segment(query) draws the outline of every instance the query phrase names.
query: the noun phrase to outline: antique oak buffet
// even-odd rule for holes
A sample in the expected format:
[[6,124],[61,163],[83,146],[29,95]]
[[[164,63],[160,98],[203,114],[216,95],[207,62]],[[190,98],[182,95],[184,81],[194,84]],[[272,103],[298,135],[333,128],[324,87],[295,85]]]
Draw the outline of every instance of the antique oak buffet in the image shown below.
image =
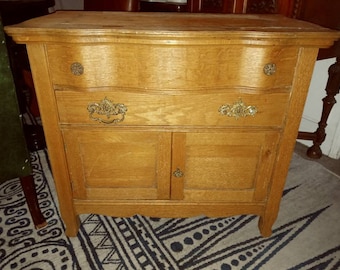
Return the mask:
[[63,11],[5,28],[17,43],[26,43],[33,75],[62,216],[66,226],[66,235],[73,236],[77,234],[79,223],[78,214],[94,213],[118,216],[130,216],[136,214],[158,217],[185,217],[197,215],[218,216],[253,214],[260,216],[259,226],[262,236],[269,236],[277,214],[308,88],[318,49],[331,46],[340,33],[308,23],[286,18],[280,15],[233,15],[160,13],[86,12]]

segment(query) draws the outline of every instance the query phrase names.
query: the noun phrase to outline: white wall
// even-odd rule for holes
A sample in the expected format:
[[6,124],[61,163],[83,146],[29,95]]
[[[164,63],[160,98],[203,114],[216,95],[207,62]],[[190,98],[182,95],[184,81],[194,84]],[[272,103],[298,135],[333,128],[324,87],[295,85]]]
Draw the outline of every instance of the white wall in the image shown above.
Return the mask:
[[[306,103],[300,127],[300,131],[314,132],[317,128],[320,120],[323,105],[322,100],[326,95],[325,89],[328,78],[328,69],[335,61],[335,57],[330,59],[321,60],[316,62]],[[333,158],[340,159],[340,94],[335,97],[338,102],[333,108],[327,122],[326,132],[327,136],[321,147],[323,154]],[[308,146],[312,145],[312,141],[300,140],[298,141]]]

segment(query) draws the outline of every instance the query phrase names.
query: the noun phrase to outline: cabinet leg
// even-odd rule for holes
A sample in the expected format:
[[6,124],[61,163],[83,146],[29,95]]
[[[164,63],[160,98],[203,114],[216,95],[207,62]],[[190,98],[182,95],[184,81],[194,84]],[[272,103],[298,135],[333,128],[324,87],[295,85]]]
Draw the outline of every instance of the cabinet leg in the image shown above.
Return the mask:
[[333,107],[336,103],[335,96],[339,93],[340,85],[340,57],[337,57],[336,63],[330,66],[329,71],[329,76],[326,87],[327,96],[323,100],[323,108],[320,123],[319,121],[317,130],[313,133],[303,132],[299,132],[298,139],[313,140],[313,144],[307,151],[307,156],[311,158],[318,159],[322,157],[322,152],[320,146],[324,141],[326,137],[326,131],[327,121],[330,113]]
[[273,222],[264,218],[265,217],[260,216],[259,220],[258,225],[260,232],[263,237],[270,237],[272,234],[272,230]]
[[35,187],[33,175],[28,175],[30,176],[22,177],[20,179],[21,185],[25,196],[30,213],[34,224],[37,229],[41,228],[47,225],[47,223],[41,212],[38,202],[37,195]]
[[69,215],[69,214],[66,216],[62,215],[62,218],[66,227],[65,234],[69,237],[73,237],[77,236],[80,226],[80,220],[78,215]]

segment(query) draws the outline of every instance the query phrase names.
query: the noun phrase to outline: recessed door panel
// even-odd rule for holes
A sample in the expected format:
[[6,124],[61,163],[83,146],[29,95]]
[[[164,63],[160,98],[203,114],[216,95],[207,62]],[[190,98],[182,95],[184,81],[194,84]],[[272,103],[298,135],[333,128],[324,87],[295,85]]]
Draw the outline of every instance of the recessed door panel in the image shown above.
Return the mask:
[[173,173],[172,178],[172,198],[193,201],[237,201],[241,202],[262,201],[265,199],[273,165],[279,134],[276,132],[237,132],[233,133],[174,133],[174,157],[173,172],[180,171],[180,175]]
[[77,128],[63,130],[66,148],[68,165],[73,185],[74,194],[76,198],[99,199],[165,199],[169,198],[169,171],[166,167],[170,167],[169,162],[171,136],[169,133],[149,132],[117,132],[112,129],[100,129],[88,131],[89,130]]

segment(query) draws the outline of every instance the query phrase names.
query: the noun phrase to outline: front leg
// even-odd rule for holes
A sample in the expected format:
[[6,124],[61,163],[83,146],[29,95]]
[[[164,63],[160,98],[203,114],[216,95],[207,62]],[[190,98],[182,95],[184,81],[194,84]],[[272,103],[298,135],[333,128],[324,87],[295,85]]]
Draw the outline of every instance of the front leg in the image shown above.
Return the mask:
[[267,218],[264,216],[260,216],[259,219],[258,225],[260,232],[263,237],[270,237],[272,234],[272,227],[275,221],[275,220],[268,218]]

